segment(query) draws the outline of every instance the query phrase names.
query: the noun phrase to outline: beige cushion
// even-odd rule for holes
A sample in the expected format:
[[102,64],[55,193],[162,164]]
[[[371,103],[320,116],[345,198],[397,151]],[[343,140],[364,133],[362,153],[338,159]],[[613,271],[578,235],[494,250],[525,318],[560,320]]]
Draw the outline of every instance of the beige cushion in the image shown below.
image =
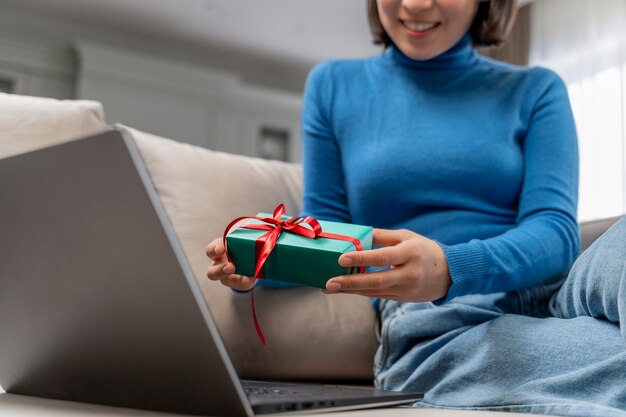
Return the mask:
[[34,150],[85,136],[103,130],[105,126],[103,110],[99,102],[87,101],[78,101],[60,100],[0,93],[0,158],[6,157]]
[[279,203],[284,202],[289,213],[297,214],[300,210],[301,188],[301,169],[298,165],[239,156],[213,151],[161,138],[125,127],[134,136],[145,163],[202,290],[237,369],[243,378],[294,379],[372,379],[373,355],[377,346],[374,329],[375,318],[369,300],[358,296],[322,294],[320,290],[308,288],[286,289],[256,289],[255,296],[257,312],[269,346],[265,350],[257,337],[252,321],[250,294],[237,294],[220,284],[208,280],[205,275],[210,262],[204,253],[207,243],[222,234],[229,221],[236,217],[271,211]]

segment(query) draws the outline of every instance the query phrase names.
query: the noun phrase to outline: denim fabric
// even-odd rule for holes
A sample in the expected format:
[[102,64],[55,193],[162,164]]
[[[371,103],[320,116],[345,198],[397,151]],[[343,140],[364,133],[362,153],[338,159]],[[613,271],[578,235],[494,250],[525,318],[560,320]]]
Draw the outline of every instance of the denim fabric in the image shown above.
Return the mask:
[[556,278],[546,284],[512,292],[458,297],[440,306],[429,303],[405,303],[383,300],[379,307],[381,322],[381,344],[376,354],[374,369],[376,385],[385,389],[425,391],[425,399],[415,406],[469,409],[484,409],[570,416],[626,416],[626,218],[622,218],[578,258],[566,278]]

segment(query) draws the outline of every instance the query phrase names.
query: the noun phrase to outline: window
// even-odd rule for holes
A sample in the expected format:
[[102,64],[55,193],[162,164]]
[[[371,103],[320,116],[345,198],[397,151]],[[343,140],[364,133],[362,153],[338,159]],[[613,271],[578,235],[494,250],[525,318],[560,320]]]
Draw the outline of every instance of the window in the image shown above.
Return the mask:
[[284,161],[288,161],[289,157],[289,131],[286,129],[282,129],[270,127],[261,127],[258,139],[257,154],[263,158]]
[[11,80],[1,79],[0,80],[0,92],[6,93],[10,93],[13,92],[13,83]]
[[626,19],[626,2],[619,0],[551,0],[534,2],[531,6],[530,41],[530,64],[544,66],[555,70],[563,79],[567,85],[578,134],[580,159],[579,221],[620,215],[626,212],[626,33],[623,29],[623,23]]

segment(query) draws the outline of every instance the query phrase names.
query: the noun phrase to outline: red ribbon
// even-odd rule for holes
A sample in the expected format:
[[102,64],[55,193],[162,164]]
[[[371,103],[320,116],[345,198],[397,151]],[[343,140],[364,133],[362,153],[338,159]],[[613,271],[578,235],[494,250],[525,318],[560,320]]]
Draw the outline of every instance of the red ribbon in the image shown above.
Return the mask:
[[[231,228],[237,223],[245,219],[255,219],[264,222],[264,224],[253,223],[240,226],[243,228],[261,230],[267,230],[267,232],[256,239],[255,244],[255,257],[256,263],[254,277],[253,275],[254,283],[251,296],[253,319],[256,331],[264,347],[266,347],[266,341],[260,326],[258,322],[254,305],[254,288],[256,284],[256,279],[261,279],[265,278],[264,267],[265,262],[276,245],[278,239],[283,231],[296,234],[304,237],[314,239],[318,237],[347,241],[353,244],[357,251],[361,251],[362,247],[359,240],[350,236],[324,232],[322,231],[322,227],[316,219],[310,216],[304,218],[292,217],[287,220],[282,220],[285,210],[284,204],[280,204],[274,210],[272,217],[243,216],[235,219],[229,223],[224,232],[223,239],[224,245],[226,249],[226,237]],[[364,273],[364,266],[359,268],[360,273]],[[229,261],[232,261],[227,250],[226,254]],[[309,228],[302,226],[303,223],[311,227]]]

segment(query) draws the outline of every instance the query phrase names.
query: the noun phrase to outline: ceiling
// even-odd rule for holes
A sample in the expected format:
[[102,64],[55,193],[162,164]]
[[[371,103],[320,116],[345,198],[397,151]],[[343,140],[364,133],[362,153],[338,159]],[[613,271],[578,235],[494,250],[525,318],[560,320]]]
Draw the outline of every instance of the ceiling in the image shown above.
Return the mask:
[[[196,56],[200,62],[203,55],[217,57],[224,69],[238,71],[249,81],[299,90],[307,73],[314,64],[328,59],[370,56],[380,52],[380,48],[372,44],[367,21],[366,0],[109,0],[0,0],[0,3],[39,14],[45,18],[50,17],[117,34],[128,40],[147,39],[159,45],[173,56],[185,49],[187,58]],[[523,4],[533,0],[519,0]],[[240,71],[247,64],[251,67]]]
[[310,66],[316,63],[331,58],[368,56],[380,50],[372,45],[368,27],[365,0],[193,0],[1,0],[6,3],[60,17],[74,19],[119,30],[131,30],[135,33],[179,43],[218,45],[236,50],[253,52],[257,54]]

